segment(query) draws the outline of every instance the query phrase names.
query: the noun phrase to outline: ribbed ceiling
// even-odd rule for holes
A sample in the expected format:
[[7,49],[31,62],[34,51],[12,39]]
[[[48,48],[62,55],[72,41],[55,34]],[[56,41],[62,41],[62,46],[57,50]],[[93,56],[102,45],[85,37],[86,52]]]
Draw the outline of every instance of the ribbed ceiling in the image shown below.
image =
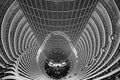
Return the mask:
[[[44,73],[44,61],[48,58],[52,58],[54,61],[57,57],[59,62],[60,59],[69,59],[71,65],[70,70],[66,76],[61,79],[64,80],[120,80],[120,15],[119,6],[120,2],[116,0],[60,0],[2,0],[0,3],[0,36],[1,34],[0,41],[0,79],[5,80],[13,79],[16,80],[54,80]],[[52,54],[52,49],[54,53],[55,52],[63,50],[65,52],[61,55],[56,55]]]
[[56,0],[48,0],[50,1],[44,0],[34,0],[36,1],[30,0],[18,0],[19,3],[27,19],[30,26],[38,39],[38,40],[41,45],[44,39],[45,39],[47,35],[54,31],[61,31],[68,35],[73,43],[76,43],[77,40],[80,35],[80,34],[85,27],[85,25],[87,22],[96,5],[98,1],[98,0],[67,0],[68,1],[64,0],[63,1],[57,0],[58,1],[54,2]]

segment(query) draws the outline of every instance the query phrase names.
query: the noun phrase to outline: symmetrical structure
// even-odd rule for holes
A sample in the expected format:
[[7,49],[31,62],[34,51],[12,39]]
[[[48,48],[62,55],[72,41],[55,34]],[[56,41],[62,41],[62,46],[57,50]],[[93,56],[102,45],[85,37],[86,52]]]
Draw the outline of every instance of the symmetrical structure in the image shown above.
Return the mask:
[[0,3],[0,79],[5,80],[13,79],[16,80],[119,80],[120,78],[120,0],[1,0]]

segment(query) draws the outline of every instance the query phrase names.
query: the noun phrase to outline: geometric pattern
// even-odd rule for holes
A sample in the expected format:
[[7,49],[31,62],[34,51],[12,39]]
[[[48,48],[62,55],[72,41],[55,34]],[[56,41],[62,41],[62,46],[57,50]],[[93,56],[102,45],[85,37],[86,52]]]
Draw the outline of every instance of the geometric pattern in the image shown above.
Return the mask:
[[[73,49],[75,49],[77,53],[78,59],[77,63],[75,63],[75,54],[64,54],[69,57],[72,62],[73,60],[71,71],[67,76],[62,79],[65,80],[120,80],[120,5],[119,7],[120,2],[117,0],[55,0],[1,0],[0,3],[0,79],[3,80],[10,80],[8,79],[15,80],[53,80],[45,76],[39,68],[36,59],[39,50],[42,45],[44,46],[44,50],[48,52],[54,48],[59,47],[66,51],[74,51]],[[39,58],[39,62],[43,63],[46,55],[48,56],[49,54],[40,54]],[[72,49],[71,48],[72,45]]]

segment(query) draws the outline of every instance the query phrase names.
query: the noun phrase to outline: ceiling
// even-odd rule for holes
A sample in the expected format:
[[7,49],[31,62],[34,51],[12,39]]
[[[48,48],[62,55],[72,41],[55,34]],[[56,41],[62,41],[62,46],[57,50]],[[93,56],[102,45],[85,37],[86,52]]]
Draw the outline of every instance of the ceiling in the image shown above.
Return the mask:
[[56,48],[60,48],[65,51],[64,55],[72,61],[72,67],[69,75],[62,79],[65,80],[115,80],[120,79],[120,22],[120,8],[119,4],[120,4],[119,0],[61,0],[63,1],[57,0],[5,0],[1,0],[0,5],[0,33],[1,37],[0,38],[0,79],[4,79],[27,80],[40,80],[42,79],[47,80],[51,80],[42,73],[42,66],[38,65],[43,63],[47,55],[48,57],[50,51]]

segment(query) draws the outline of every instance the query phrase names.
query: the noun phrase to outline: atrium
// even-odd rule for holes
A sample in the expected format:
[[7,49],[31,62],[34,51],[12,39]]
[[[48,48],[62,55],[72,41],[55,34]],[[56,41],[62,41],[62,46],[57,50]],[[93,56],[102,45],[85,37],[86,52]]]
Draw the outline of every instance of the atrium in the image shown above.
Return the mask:
[[120,0],[0,0],[0,80],[120,80]]

